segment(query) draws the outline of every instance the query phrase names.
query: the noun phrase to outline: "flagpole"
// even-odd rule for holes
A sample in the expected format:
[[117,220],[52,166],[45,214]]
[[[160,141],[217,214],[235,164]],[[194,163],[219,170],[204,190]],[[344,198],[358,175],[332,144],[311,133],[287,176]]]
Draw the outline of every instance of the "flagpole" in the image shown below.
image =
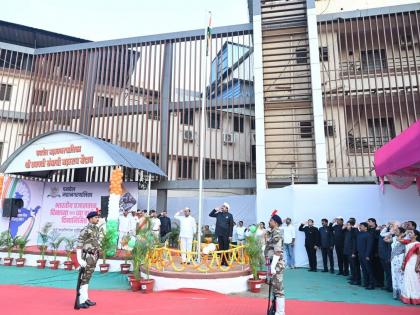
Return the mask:
[[148,188],[147,205],[147,213],[151,212],[150,211],[150,207],[151,191],[151,174],[149,174],[148,179]]
[[197,261],[201,263],[201,236],[203,201],[202,203],[203,193],[203,173],[204,151],[205,143],[204,145],[205,121],[206,101],[207,97],[206,92],[207,92],[206,81],[207,83],[208,63],[208,58],[210,46],[208,41],[211,41],[210,26],[211,28],[211,13],[209,10],[209,20],[208,25],[205,29],[205,56],[203,59],[204,64],[202,68],[203,69],[202,73],[201,82],[202,89],[201,93],[202,97],[201,106],[200,133],[200,139],[199,168],[199,191],[198,220],[197,239],[198,243],[197,250]]

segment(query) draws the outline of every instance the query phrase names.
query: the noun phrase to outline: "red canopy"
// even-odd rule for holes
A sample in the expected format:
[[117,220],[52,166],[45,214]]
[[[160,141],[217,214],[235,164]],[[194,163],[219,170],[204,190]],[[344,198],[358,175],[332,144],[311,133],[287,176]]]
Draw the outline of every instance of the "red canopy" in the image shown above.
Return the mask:
[[375,152],[374,162],[376,175],[382,178],[386,177],[393,186],[401,189],[408,188],[416,177],[418,187],[420,188],[420,119],[407,129]]

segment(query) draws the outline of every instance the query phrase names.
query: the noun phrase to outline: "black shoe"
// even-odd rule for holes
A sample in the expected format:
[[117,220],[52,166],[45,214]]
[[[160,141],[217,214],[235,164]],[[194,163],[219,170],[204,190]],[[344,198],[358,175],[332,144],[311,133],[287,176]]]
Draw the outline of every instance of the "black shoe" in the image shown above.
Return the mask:
[[387,288],[386,292],[387,291],[392,293],[393,291],[393,289],[391,288]]
[[349,283],[352,285],[356,285],[360,286],[361,284],[361,282],[353,281]]
[[353,281],[353,277],[351,276],[350,276],[346,279],[352,281]]
[[317,272],[317,269],[314,269],[311,271],[316,272]]
[[96,302],[94,302],[88,299],[88,300],[85,301],[85,305],[86,304],[89,306],[95,306],[96,304]]
[[343,275],[343,273],[341,271],[336,274],[337,275]]
[[330,270],[330,273],[333,274],[336,272],[334,270]]
[[306,271],[311,272],[313,271],[313,269],[309,269]]
[[374,290],[375,289],[374,286],[371,285],[371,286],[366,287],[366,290]]
[[85,303],[81,303],[76,306],[75,305],[75,309],[83,309],[81,308],[85,309],[89,308],[89,305]]
[[328,272],[328,270],[322,270],[323,274],[324,273]]
[[345,276],[349,276],[349,274],[348,273],[344,273],[341,275]]

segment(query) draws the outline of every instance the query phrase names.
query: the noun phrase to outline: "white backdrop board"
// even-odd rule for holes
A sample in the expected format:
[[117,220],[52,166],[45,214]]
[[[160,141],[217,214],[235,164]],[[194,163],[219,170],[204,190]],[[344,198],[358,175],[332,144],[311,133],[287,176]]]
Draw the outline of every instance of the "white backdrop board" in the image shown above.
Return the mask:
[[[273,209],[279,209],[279,214],[282,218],[291,217],[296,229],[297,236],[295,250],[296,266],[307,266],[308,262],[304,245],[304,233],[297,231],[300,223],[310,218],[314,220],[317,227],[321,225],[320,220],[325,217],[330,220],[340,215],[346,220],[350,217],[355,217],[358,223],[365,221],[371,217],[376,218],[378,224],[384,224],[390,221],[402,221],[413,220],[420,224],[420,198],[415,185],[405,190],[398,190],[389,185],[385,185],[385,193],[382,193],[378,185],[296,185],[283,188],[262,190],[258,192],[257,201],[257,221],[267,221]],[[320,252],[318,252],[318,267],[322,266]]]

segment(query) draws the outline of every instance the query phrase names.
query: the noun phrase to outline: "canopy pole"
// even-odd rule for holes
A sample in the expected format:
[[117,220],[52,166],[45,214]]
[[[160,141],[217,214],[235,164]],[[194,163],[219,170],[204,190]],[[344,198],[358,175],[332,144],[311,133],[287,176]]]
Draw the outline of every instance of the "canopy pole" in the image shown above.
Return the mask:
[[201,260],[201,231],[202,227],[203,187],[203,170],[204,154],[205,124],[206,102],[207,96],[206,94],[207,90],[206,85],[208,70],[208,59],[211,40],[211,13],[209,10],[209,18],[208,25],[205,29],[205,45],[202,46],[205,47],[205,56],[203,59],[203,63],[204,63],[201,80],[202,88],[201,117],[200,122],[200,139],[199,168],[199,194],[198,217],[197,240],[197,260],[200,264]]
[[147,205],[147,213],[149,213],[150,209],[150,205],[151,189],[151,174],[149,174],[148,179],[148,190]]

